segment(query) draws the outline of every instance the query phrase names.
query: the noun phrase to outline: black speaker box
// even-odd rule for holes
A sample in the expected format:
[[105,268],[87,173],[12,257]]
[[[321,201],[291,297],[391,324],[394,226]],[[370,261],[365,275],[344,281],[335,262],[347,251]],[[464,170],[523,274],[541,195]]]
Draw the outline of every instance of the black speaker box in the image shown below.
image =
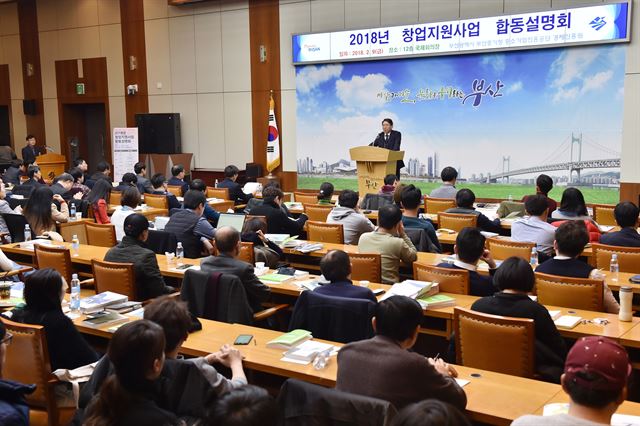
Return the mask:
[[34,99],[24,99],[23,102],[23,111],[25,115],[36,115],[37,111],[36,102]]
[[136,114],[136,124],[138,128],[139,136],[139,152],[142,154],[177,154],[182,153],[181,144],[180,113],[154,113],[152,114]]

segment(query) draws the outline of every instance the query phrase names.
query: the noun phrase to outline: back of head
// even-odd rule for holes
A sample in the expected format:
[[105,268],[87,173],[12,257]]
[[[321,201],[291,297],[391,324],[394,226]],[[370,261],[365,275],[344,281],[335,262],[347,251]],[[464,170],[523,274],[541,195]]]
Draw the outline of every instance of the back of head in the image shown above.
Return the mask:
[[16,159],[11,161],[11,167],[19,168],[24,165],[24,164],[23,160],[19,159]]
[[27,174],[30,179],[33,179],[35,174],[39,172],[40,172],[40,168],[38,166],[30,165],[27,170]]
[[172,165],[171,172],[172,176],[175,177],[179,175],[180,173],[184,172],[184,168],[182,165],[178,164],[173,166]]
[[536,181],[536,185],[541,193],[545,194],[546,195],[550,192],[553,187],[553,181],[551,177],[545,174],[542,174],[537,177]]
[[264,188],[262,194],[264,203],[273,203],[276,198],[280,198],[281,199],[284,195],[281,189],[275,186],[269,186]]
[[471,424],[464,414],[451,404],[435,399],[428,399],[407,406],[398,413],[392,421],[391,426],[422,426],[426,425],[433,426],[470,426]]
[[350,190],[343,190],[339,196],[338,201],[339,205],[342,207],[350,208],[354,209],[357,205],[358,200],[359,196],[357,192]]
[[422,202],[422,194],[421,190],[414,185],[411,184],[404,187],[401,193],[401,203],[404,209],[413,210],[418,209]]
[[174,351],[182,341],[187,339],[189,331],[191,327],[191,318],[186,303],[167,296],[162,296],[152,300],[152,302],[145,306],[143,318],[153,322],[161,326],[164,332],[166,341],[165,352],[168,353]]
[[543,195],[538,194],[527,197],[525,201],[525,209],[528,214],[532,216],[542,216],[548,209],[547,201],[547,197]]
[[130,207],[134,209],[140,204],[141,198],[141,194],[136,187],[131,186],[126,188],[122,191],[121,198],[120,202],[121,206],[126,206]]
[[202,191],[192,190],[188,190],[184,195],[184,208],[193,210],[197,209],[201,205],[206,204],[206,199],[205,195]]
[[321,184],[319,192],[317,196],[318,200],[331,200],[334,190],[334,185],[329,182],[325,182]]
[[126,217],[123,224],[125,235],[133,238],[137,239],[141,236],[143,232],[149,229],[149,224],[148,219],[144,216],[138,213],[134,213]]
[[579,216],[587,216],[588,214],[583,194],[579,189],[570,187],[564,190],[561,200],[560,206],[560,210],[572,213]]
[[89,193],[86,198],[89,203],[93,204],[98,203],[99,200],[104,200],[108,204],[110,199],[110,195],[113,188],[112,183],[105,179],[98,179]]
[[189,185],[189,189],[204,192],[206,191],[206,186],[205,182],[201,179],[195,179],[191,181]]
[[638,222],[638,217],[640,213],[640,209],[632,202],[623,202],[616,205],[614,212],[615,219],[618,225],[623,228],[626,227],[636,227]]
[[261,231],[266,234],[267,232],[267,226],[266,221],[261,218],[253,217],[246,220],[245,221],[242,232],[245,233],[249,233]]
[[40,312],[61,309],[61,298],[64,293],[63,291],[64,283],[62,276],[55,270],[51,268],[46,268],[37,270],[25,277],[24,288],[24,297],[27,307],[27,309]]
[[394,185],[397,180],[397,176],[394,174],[389,174],[385,176],[384,181],[384,185]]
[[589,240],[589,234],[585,224],[582,220],[567,220],[559,226],[555,233],[555,239],[557,244],[558,254],[571,257],[576,257],[581,254]]
[[63,173],[55,177],[54,181],[57,182],[68,182],[72,183],[74,182],[74,178],[71,174],[67,173]]
[[146,170],[146,164],[143,162],[139,162],[134,165],[134,172],[139,175],[140,174],[141,174],[143,170]]
[[164,183],[165,183],[166,179],[164,175],[160,173],[156,173],[151,177],[150,182],[154,189],[155,188],[159,188],[163,187]]
[[451,182],[456,179],[457,179],[458,174],[455,168],[454,168],[450,166],[446,166],[441,172],[441,178],[443,182]]
[[111,169],[109,163],[102,161],[97,164],[96,169],[99,172],[104,172]]
[[240,233],[234,228],[229,226],[225,226],[217,229],[214,238],[216,247],[220,253],[231,254],[237,246],[240,241]]
[[341,250],[331,250],[321,259],[320,266],[321,272],[324,277],[331,282],[346,281],[351,273],[351,266],[350,259],[347,253]]
[[387,337],[396,341],[400,342],[412,337],[416,329],[420,325],[423,315],[422,308],[418,302],[405,296],[392,296],[376,304],[375,313],[376,334]]
[[125,173],[122,177],[122,183],[125,184],[129,185],[133,185],[137,184],[137,180],[138,180],[137,176],[135,173],[127,172],[129,173]]
[[53,192],[48,186],[40,186],[33,191],[30,197],[27,201],[24,210],[24,215],[33,229],[40,228],[47,230],[53,226],[54,221],[51,215],[51,206],[53,199]]
[[461,208],[472,208],[475,201],[475,194],[470,189],[464,188],[457,191],[456,196],[456,205]]
[[239,168],[234,165],[227,165],[224,170],[224,174],[225,178],[231,178],[239,174]]
[[275,426],[277,423],[277,406],[274,400],[266,390],[253,385],[249,385],[234,389],[219,398],[212,410],[208,424],[219,426]]
[[380,207],[378,213],[378,225],[382,228],[387,229],[391,229],[397,225],[402,219],[402,213],[399,207],[394,204],[391,204]]
[[81,178],[82,178],[84,174],[83,174],[82,170],[77,167],[73,167],[75,168],[71,168],[68,173],[72,176],[75,182],[79,182]]
[[79,158],[74,159],[72,163],[73,168],[78,167],[84,163],[86,161],[82,158],[78,157]]
[[493,278],[494,286],[501,290],[515,290],[523,292],[531,292],[533,289],[535,281],[535,276],[530,264],[522,258],[518,257],[510,257],[502,262],[502,263],[496,271]]
[[456,238],[456,249],[458,258],[463,262],[471,264],[475,264],[482,256],[484,252],[486,238],[481,233],[480,228],[464,227],[458,234]]

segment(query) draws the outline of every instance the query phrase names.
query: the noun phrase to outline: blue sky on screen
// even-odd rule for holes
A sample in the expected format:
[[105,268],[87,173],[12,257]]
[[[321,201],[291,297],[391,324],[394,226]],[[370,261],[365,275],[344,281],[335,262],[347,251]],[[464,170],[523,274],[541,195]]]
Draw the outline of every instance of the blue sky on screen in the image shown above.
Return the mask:
[[[625,46],[594,46],[559,49],[546,49],[512,52],[304,66],[297,68],[297,136],[298,158],[312,157],[315,164],[349,158],[348,148],[370,143],[380,131],[380,119],[391,116],[395,124],[394,128],[402,132],[402,148],[406,151],[405,159],[418,157],[423,163],[434,152],[438,152],[440,166],[449,165],[462,168],[466,178],[473,173],[496,173],[502,171],[502,156],[511,156],[511,169],[569,161],[568,142],[572,132],[583,134],[583,159],[617,158],[621,147],[625,58]],[[416,100],[421,88],[437,92],[451,88],[470,95],[474,80],[483,80],[499,96],[483,95],[478,106],[474,106],[475,96],[470,96],[463,105],[461,98]],[[389,93],[404,94],[416,103],[403,103],[398,97],[388,100]],[[498,80],[503,86],[496,92]]]

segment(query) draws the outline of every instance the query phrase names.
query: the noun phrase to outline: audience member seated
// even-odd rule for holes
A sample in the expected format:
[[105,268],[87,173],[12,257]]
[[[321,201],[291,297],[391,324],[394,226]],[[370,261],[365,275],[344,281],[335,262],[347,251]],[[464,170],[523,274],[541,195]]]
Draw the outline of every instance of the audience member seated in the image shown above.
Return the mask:
[[234,165],[227,165],[224,170],[225,179],[218,183],[218,188],[229,188],[229,199],[232,200],[237,204],[241,204],[246,203],[256,195],[254,194],[246,194],[244,193],[240,184],[236,182],[239,174],[239,169]]
[[330,205],[334,204],[332,198],[334,191],[334,185],[329,182],[325,182],[321,184],[319,192],[317,196],[318,204],[326,205]]
[[377,300],[373,292],[368,288],[354,285],[351,280],[351,266],[350,259],[347,253],[341,250],[331,250],[321,259],[320,266],[321,272],[325,279],[331,282],[318,287],[313,292],[329,296],[370,300],[377,304]]
[[153,193],[153,187],[150,181],[146,176],[147,172],[146,164],[143,162],[139,162],[134,165],[134,171],[137,176],[137,183],[138,189],[141,194],[146,193]]
[[145,425],[177,425],[182,424],[174,414],[161,408],[157,404],[161,387],[158,380],[164,367],[165,336],[161,326],[147,320],[140,320],[125,324],[115,332],[109,344],[107,356],[113,365],[115,373],[106,379],[99,392],[87,408],[84,425],[89,426],[116,425],[124,426]]
[[91,190],[88,186],[84,185],[85,176],[80,168],[75,167],[70,169],[68,173],[74,178],[74,182],[70,191],[69,191],[72,197],[77,193],[81,193],[82,198],[84,198],[88,195]]
[[213,408],[209,417],[209,421],[205,423],[208,426],[276,426],[278,418],[276,403],[266,390],[256,386],[251,385],[236,389],[223,396],[218,400]]
[[576,220],[586,220],[590,221],[591,217],[589,216],[584,197],[581,191],[577,188],[569,187],[563,191],[559,209],[555,210],[552,214],[551,217],[555,219]]
[[24,181],[21,185],[26,186],[32,186],[36,188],[43,186],[42,179],[42,174],[39,166],[30,165],[27,170],[28,180]]
[[30,134],[26,136],[26,146],[22,148],[22,158],[25,163],[31,164],[36,162],[36,157],[42,153],[40,147],[36,146],[36,139],[34,135]]
[[167,191],[167,182],[164,175],[158,173],[153,175],[150,181],[153,188],[151,194],[158,195],[163,195],[167,197],[169,211],[182,207],[181,203],[178,201],[175,195]]
[[[589,278],[602,279],[599,272],[594,267],[578,258],[580,256],[589,240],[589,236],[587,229],[582,221],[565,221],[556,229],[554,247],[557,256],[542,263],[536,268],[536,272],[560,276],[579,278]],[[604,285],[604,307],[606,312],[611,313],[619,313],[619,305],[606,283]]]
[[126,173],[122,176],[122,180],[113,190],[119,191],[123,192],[126,188],[131,187],[135,187],[137,188],[138,179],[136,174],[130,172]]
[[[469,284],[470,294],[476,296],[492,296],[496,291],[492,277],[495,272],[496,264],[489,250],[485,249],[485,238],[477,228],[466,227],[461,230],[457,236],[454,251],[456,255],[456,259],[453,263],[443,262],[436,266],[441,267],[455,269],[461,269],[469,271]],[[489,276],[482,275],[477,272],[477,265],[480,260],[486,262],[489,267]]]
[[441,252],[442,248],[437,237],[434,227],[430,220],[418,218],[419,210],[423,200],[421,190],[412,184],[404,187],[401,194],[401,206],[403,209],[403,214],[402,221],[405,228],[416,228],[424,230],[434,246]]
[[567,350],[566,345],[558,331],[548,311],[544,306],[529,298],[529,293],[534,289],[535,277],[530,265],[526,260],[518,257],[507,258],[500,266],[493,277],[494,285],[501,291],[491,296],[484,297],[478,300],[471,306],[472,310],[489,314],[511,317],[534,319],[535,332],[535,371],[544,380],[559,383]]
[[218,256],[210,256],[202,260],[200,265],[203,271],[218,272],[235,275],[240,279],[246,292],[248,302],[254,312],[262,310],[261,303],[267,301],[271,293],[270,288],[261,282],[255,274],[253,265],[238,259],[240,251],[240,233],[232,227],[227,226],[217,229],[215,236],[215,245],[218,251]]
[[[548,195],[553,187],[553,181],[551,177],[545,174],[540,174],[536,179],[536,195],[540,195],[544,196],[547,204],[548,209],[547,213],[550,217],[554,211],[557,207],[556,201],[552,199]],[[522,200],[524,203],[531,196],[524,196]]]
[[111,176],[110,178],[111,170],[111,166],[106,161],[102,161],[97,164],[96,171],[89,179],[85,179],[85,183],[89,188],[93,188],[96,182],[100,180],[106,180],[111,183]]
[[501,233],[502,231],[499,218],[490,219],[480,212],[474,209],[475,195],[470,189],[465,188],[458,191],[455,197],[457,207],[448,209],[447,208],[446,213],[467,214],[472,214],[477,216],[477,227],[484,231],[497,233]]
[[[204,211],[203,216],[208,220],[214,225],[216,225],[221,214],[214,209],[207,203],[205,203]],[[206,185],[202,179],[193,179],[189,185],[189,189],[199,191],[206,195]]]
[[24,293],[25,305],[4,315],[17,322],[44,326],[45,333],[52,370],[61,369],[72,369],[95,362],[99,357],[76,329],[73,323],[63,312],[61,304],[67,288],[67,284],[62,276],[52,268],[44,268],[36,271],[26,277],[24,285]]
[[165,227],[165,231],[172,232],[176,235],[178,241],[182,243],[185,257],[192,258],[196,258],[200,257],[204,247],[210,247],[210,241],[214,238],[215,230],[203,215],[206,200],[205,196],[201,191],[189,190],[184,197],[184,208],[173,211],[168,222]]
[[463,411],[466,405],[466,396],[464,390],[455,382],[456,370],[441,359],[431,359],[410,351],[416,342],[423,315],[422,309],[418,302],[403,296],[393,296],[377,304],[372,322],[376,335],[371,339],[350,343],[342,347],[337,358],[338,367],[336,387],[339,390],[389,401],[399,410],[410,404],[430,398],[435,398],[452,404]]
[[185,173],[184,167],[179,164],[172,166],[171,171],[172,177],[168,180],[168,185],[177,186],[181,186],[181,194],[184,195],[189,189],[189,184],[184,181]]
[[24,175],[27,171],[27,167],[25,163],[21,160],[13,160],[11,164],[5,171],[2,178],[5,183],[15,185],[20,185],[20,175]]
[[93,185],[91,192],[87,195],[86,199],[90,206],[92,207],[95,220],[97,224],[109,224],[110,220],[108,213],[110,197],[113,186],[107,179],[100,179]]
[[375,227],[371,221],[366,216],[361,213],[357,207],[358,199],[358,193],[351,190],[343,190],[339,196],[338,201],[338,205],[332,209],[327,218],[327,223],[334,223],[343,224],[344,244],[357,244],[361,235],[365,233],[374,231]]
[[398,183],[395,190],[393,194],[393,202],[396,206],[400,207],[401,205],[401,194],[403,190],[406,185],[401,183]]
[[382,262],[382,281],[386,284],[393,284],[399,282],[399,271],[400,261],[411,265],[417,258],[417,250],[405,232],[402,220],[402,212],[396,205],[388,205],[380,208],[378,216],[378,227],[375,231],[363,234],[360,238],[358,245],[359,252],[366,253],[380,253]]
[[124,221],[129,215],[134,214],[134,210],[140,205],[141,197],[136,187],[128,187],[122,192],[120,201],[121,207],[116,209],[111,216],[111,224],[114,225],[117,242],[122,241],[125,234],[124,229]]
[[87,181],[89,177],[88,174],[88,165],[86,161],[82,158],[79,157],[74,160],[73,159],[72,166],[73,168],[77,168],[81,170],[84,176],[84,180],[82,181]]
[[511,232],[512,239],[517,242],[535,242],[538,252],[548,256],[553,255],[553,244],[555,236],[556,228],[547,222],[547,217],[549,209],[546,196],[539,194],[525,197],[525,209],[528,216],[518,219],[512,223]]
[[268,239],[265,235],[267,232],[267,225],[265,221],[260,218],[253,217],[246,220],[244,224],[240,241],[253,243],[254,257],[256,262],[263,262],[270,268],[277,268],[278,264],[284,257],[282,249],[276,244]]
[[105,255],[104,261],[124,263],[133,263],[135,271],[135,276],[137,292],[136,296],[138,301],[143,301],[174,292],[174,288],[166,285],[159,268],[156,254],[151,250],[146,247],[145,243],[148,237],[149,222],[145,216],[135,213],[126,217],[124,221],[124,236],[119,244],[109,249]]
[[[247,214],[252,214],[251,211],[254,207],[259,206],[263,204],[263,199],[254,197],[248,201],[244,211]],[[272,186],[276,188],[281,189],[279,183],[276,181],[270,181],[264,186],[262,191],[268,187]],[[283,202],[280,207],[287,216],[292,217],[286,205]]]
[[462,412],[450,404],[434,399],[429,399],[406,406],[396,415],[391,422],[391,426],[422,426],[426,425],[433,426],[471,426],[471,424]]
[[[60,195],[54,195],[50,188],[46,186],[41,186],[36,189],[26,203],[23,213],[28,222],[33,233],[38,236],[42,235],[46,235],[50,232],[56,232],[56,222],[67,222],[69,218],[69,211],[67,203]],[[54,201],[55,200],[60,203],[60,209],[59,211]]]
[[251,209],[251,215],[267,217],[268,233],[297,235],[299,236],[304,234],[304,225],[308,218],[305,214],[301,214],[299,218],[295,220],[289,217],[281,208],[283,201],[284,194],[280,189],[274,186],[269,186],[264,188],[262,193],[263,199],[263,204],[255,207]]
[[61,196],[68,201],[72,199],[82,199],[82,194],[77,195],[69,193],[73,186],[74,180],[72,175],[68,173],[62,173],[55,178],[53,183],[50,187],[53,193]]
[[13,150],[11,146],[3,145],[5,146],[0,146],[0,165],[5,166],[11,164],[12,161],[17,160],[17,156]]
[[441,178],[443,182],[442,186],[431,191],[429,197],[433,198],[450,199],[455,199],[458,191],[455,186],[458,174],[455,168],[448,166],[441,171]]
[[640,247],[640,235],[637,230],[638,222],[638,218],[640,211],[636,205],[630,202],[623,202],[616,205],[614,212],[616,222],[621,229],[620,231],[603,234],[600,238],[600,243],[614,246],[627,247]]
[[[13,214],[17,213],[17,211],[14,211],[6,200],[7,195],[5,191],[5,187],[3,182],[0,178],[0,213]],[[4,219],[0,215],[0,233],[9,233],[9,230]]]
[[612,421],[612,416],[621,404],[626,400],[628,391],[627,385],[632,369],[626,349],[608,338],[597,336],[590,336],[579,339],[569,351],[561,378],[562,389],[570,398],[568,413],[547,416],[525,415],[513,421],[511,426],[535,426],[543,424],[549,426],[587,426],[610,425]]
[[4,322],[0,321],[0,420],[2,424],[16,426],[27,426],[30,424],[29,419],[29,408],[24,396],[35,392],[36,385],[31,384],[27,385],[12,381],[2,379],[2,375],[3,365],[5,360],[7,348],[11,343],[13,335],[7,332]]
[[398,180],[397,176],[394,174],[389,174],[385,176],[384,180],[384,184],[381,188],[379,192],[379,194],[388,194],[392,195],[394,192],[399,181]]

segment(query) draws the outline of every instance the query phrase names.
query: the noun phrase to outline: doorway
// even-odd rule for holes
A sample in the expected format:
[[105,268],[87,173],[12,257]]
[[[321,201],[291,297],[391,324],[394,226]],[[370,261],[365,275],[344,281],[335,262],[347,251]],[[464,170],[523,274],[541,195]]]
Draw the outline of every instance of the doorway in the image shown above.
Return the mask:
[[0,105],[0,146],[11,146],[11,133],[10,122],[9,107],[6,105]]
[[106,109],[104,103],[88,103],[84,104],[62,104],[62,117],[63,151],[70,165],[78,157],[85,159],[92,170],[101,161],[110,161],[110,145],[108,139]]

